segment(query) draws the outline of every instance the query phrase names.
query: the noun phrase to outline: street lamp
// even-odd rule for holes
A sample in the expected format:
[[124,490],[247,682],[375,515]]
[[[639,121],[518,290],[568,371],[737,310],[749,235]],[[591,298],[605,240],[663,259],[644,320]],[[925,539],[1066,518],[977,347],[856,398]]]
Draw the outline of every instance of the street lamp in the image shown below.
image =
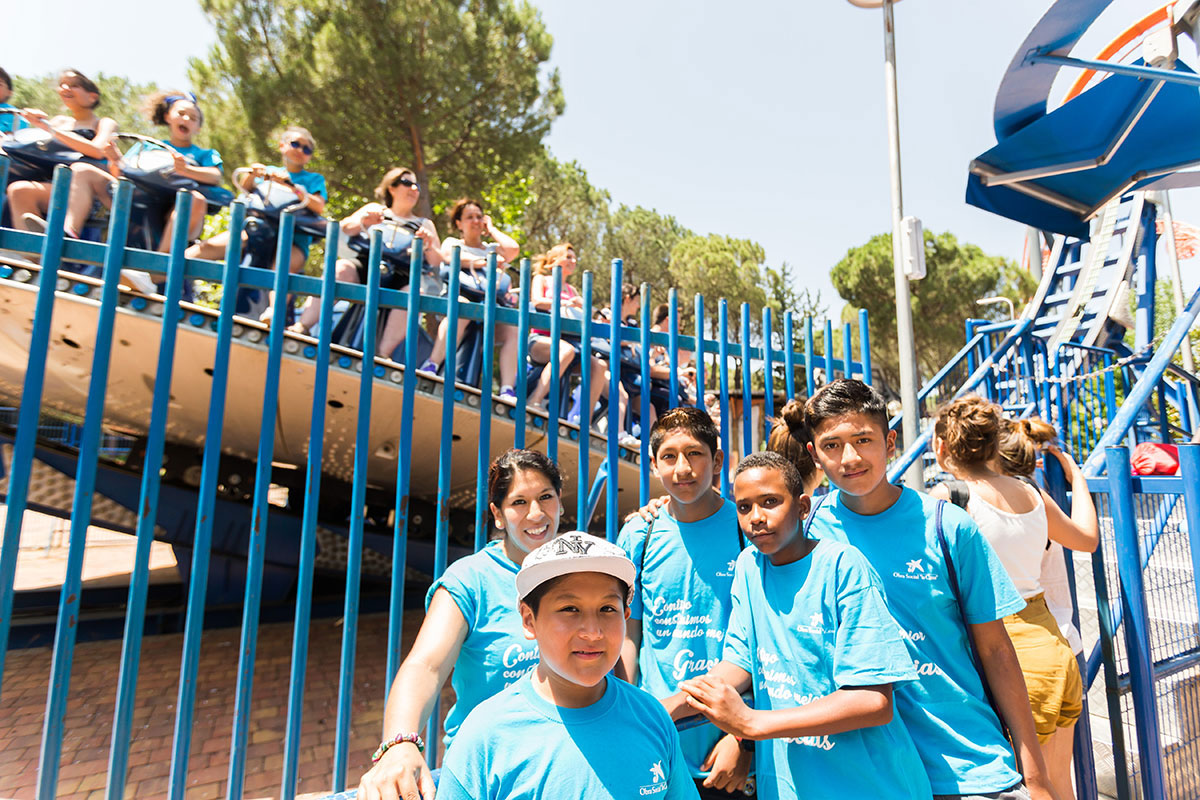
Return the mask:
[[1009,321],[1015,319],[1015,307],[1013,302],[1010,298],[1002,296],[996,296],[979,299],[976,301],[978,305],[983,306],[997,304],[1007,304],[1009,313]]
[[[905,446],[911,446],[920,433],[917,378],[909,279],[904,269],[905,258],[902,231],[903,209],[901,171],[893,6],[899,0],[848,0],[852,5],[862,8],[883,8],[885,58],[885,78],[891,178],[892,242],[896,301],[897,332],[902,410],[902,432]],[[907,486],[919,490],[925,488],[921,463],[917,459],[902,477]]]

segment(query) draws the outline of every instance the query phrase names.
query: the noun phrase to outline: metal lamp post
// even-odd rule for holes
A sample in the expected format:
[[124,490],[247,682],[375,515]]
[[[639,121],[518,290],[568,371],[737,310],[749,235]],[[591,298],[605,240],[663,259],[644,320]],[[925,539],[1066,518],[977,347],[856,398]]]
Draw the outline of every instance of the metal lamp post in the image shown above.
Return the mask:
[[[897,325],[897,344],[899,352],[900,388],[902,407],[902,431],[904,444],[909,445],[916,440],[920,432],[917,377],[909,279],[903,268],[904,259],[901,229],[903,209],[894,26],[893,5],[897,0],[848,0],[852,5],[862,8],[883,8],[885,63],[885,77],[891,182],[892,238]],[[916,462],[904,473],[904,483],[911,488],[924,489],[924,481],[920,464]]]

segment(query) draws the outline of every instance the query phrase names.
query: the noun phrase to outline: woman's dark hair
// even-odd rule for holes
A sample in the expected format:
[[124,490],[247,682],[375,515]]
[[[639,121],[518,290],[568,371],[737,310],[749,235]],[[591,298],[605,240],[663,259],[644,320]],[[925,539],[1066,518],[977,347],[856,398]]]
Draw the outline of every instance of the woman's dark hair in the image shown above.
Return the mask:
[[1018,420],[1002,420],[998,441],[998,461],[1003,472],[1008,475],[1031,477],[1036,470],[1038,455],[1044,445],[1054,441],[1057,437],[1056,430],[1048,423],[1036,417]]
[[0,83],[5,84],[8,89],[12,90],[13,87],[11,78],[8,72],[2,68],[0,68]]
[[821,425],[828,421],[833,420],[852,414],[863,414],[878,424],[885,435],[888,431],[889,425],[886,402],[881,394],[872,387],[859,380],[840,378],[832,381],[822,387],[806,402],[804,412],[804,422],[811,435],[815,435]]
[[652,316],[652,325],[655,326],[660,325],[669,318],[670,312],[670,306],[666,303],[660,303],[653,309]]
[[386,172],[373,193],[376,200],[385,206],[390,208],[392,201],[392,190],[398,180],[406,175],[410,175],[415,183],[416,178],[415,173],[409,168],[400,166],[392,168]]
[[463,215],[468,207],[472,205],[480,209],[482,214],[482,206],[480,202],[470,198],[464,197],[457,200],[451,208],[449,216],[452,227],[456,228],[461,232],[460,224]]
[[[545,581],[531,590],[521,601],[529,607],[535,616],[538,615],[541,599],[554,587],[569,575],[560,575]],[[620,588],[620,593],[624,600],[625,607],[629,606],[630,587],[622,580],[610,575]]]
[[75,69],[65,69],[60,74],[58,80],[60,84],[66,79],[70,79],[76,81],[78,86],[88,92],[96,95],[96,100],[90,108],[94,109],[100,104],[102,95],[98,86],[90,79]]
[[805,422],[804,403],[798,399],[791,399],[784,405],[778,418],[771,418],[772,428],[767,440],[766,450],[782,455],[795,466],[806,485],[817,474],[817,467],[806,447],[811,438]]
[[939,408],[935,415],[934,432],[945,444],[949,458],[957,465],[962,467],[985,465],[997,456],[1002,417],[1000,407],[976,395],[968,395],[946,404]]
[[759,451],[748,455],[740,461],[734,472],[734,480],[745,472],[755,469],[770,469],[779,471],[783,476],[786,487],[793,497],[798,497],[804,494],[804,482],[800,472],[792,461],[779,453],[770,451]]
[[542,474],[551,484],[557,493],[561,493],[562,485],[562,478],[558,468],[546,455],[535,451],[513,448],[496,458],[490,465],[488,479],[488,490],[489,502],[497,507],[501,506],[510,489],[517,472],[522,471],[533,471]]
[[186,101],[195,106],[199,115],[199,122],[203,126],[204,117],[203,113],[194,94],[178,90],[164,90],[148,95],[143,101],[143,111],[154,125],[167,125],[167,115],[174,104],[180,101]]

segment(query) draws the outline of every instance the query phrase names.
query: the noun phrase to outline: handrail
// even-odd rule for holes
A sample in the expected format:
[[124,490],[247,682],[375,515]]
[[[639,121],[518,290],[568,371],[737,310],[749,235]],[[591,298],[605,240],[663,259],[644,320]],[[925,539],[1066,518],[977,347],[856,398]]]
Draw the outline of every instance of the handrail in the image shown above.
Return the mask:
[[[925,400],[949,375],[953,370],[966,360],[978,345],[984,340],[985,332],[977,332],[958,353],[931,378],[921,389],[918,393],[918,403]],[[889,420],[889,430],[895,430],[899,425],[903,416],[899,414]]]
[[1136,382],[1083,465],[1084,474],[1089,477],[1099,476],[1104,469],[1106,448],[1119,445],[1124,439],[1143,408],[1150,398],[1175,354],[1178,350],[1200,311],[1200,289],[1197,289],[1189,301],[1182,314],[1177,318],[1146,367],[1140,379]]
[[[1034,321],[1033,317],[1025,317],[1020,320],[992,354],[985,358],[954,395],[955,399],[974,391],[991,371],[993,365],[1019,342],[1032,326]],[[895,483],[919,457],[926,451],[933,436],[933,427],[928,427],[904,452],[893,464],[888,473],[888,480]]]

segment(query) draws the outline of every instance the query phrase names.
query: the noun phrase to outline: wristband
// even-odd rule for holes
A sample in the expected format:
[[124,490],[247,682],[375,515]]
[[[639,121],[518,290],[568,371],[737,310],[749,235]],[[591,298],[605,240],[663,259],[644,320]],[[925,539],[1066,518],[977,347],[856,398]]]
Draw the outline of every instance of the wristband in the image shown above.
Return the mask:
[[372,765],[376,764],[392,746],[405,742],[412,743],[417,747],[419,752],[424,752],[425,746],[423,739],[418,733],[404,733],[399,734],[388,740],[383,741],[375,752],[372,757]]

